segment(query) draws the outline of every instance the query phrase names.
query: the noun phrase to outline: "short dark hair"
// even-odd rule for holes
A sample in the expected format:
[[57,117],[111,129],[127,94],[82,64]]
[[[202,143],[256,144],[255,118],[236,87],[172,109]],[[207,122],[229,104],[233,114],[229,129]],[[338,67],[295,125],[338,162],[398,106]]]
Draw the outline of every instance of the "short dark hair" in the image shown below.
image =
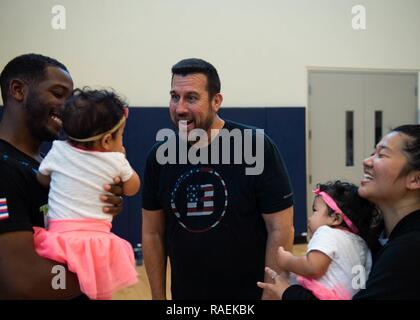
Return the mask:
[[38,54],[31,53],[18,56],[11,60],[4,68],[0,75],[0,86],[2,94],[3,103],[6,104],[10,81],[15,78],[20,78],[31,84],[44,80],[45,75],[45,71],[47,67],[51,66],[60,68],[68,72],[67,68],[60,62],[52,58]]
[[401,133],[409,137],[408,139],[405,139],[405,143],[403,147],[403,152],[407,155],[408,163],[406,167],[402,170],[402,175],[406,174],[413,170],[420,170],[420,124],[410,124],[408,125],[403,125],[396,128],[390,132],[396,132]]
[[[331,181],[317,186],[320,190],[325,192],[335,201],[337,205],[346,215],[359,230],[359,236],[365,240],[370,248],[376,247],[377,238],[377,228],[381,221],[381,217],[375,205],[366,199],[361,197],[358,192],[358,187],[354,184],[343,181],[337,180],[335,181]],[[327,206],[329,215],[335,214],[333,210]],[[346,226],[345,222],[343,221],[342,225]]]
[[179,61],[172,68],[172,80],[174,75],[178,75],[185,76],[191,74],[200,73],[205,75],[207,79],[207,89],[210,99],[214,97],[218,93],[220,93],[221,87],[220,79],[216,69],[213,65],[208,62],[201,59],[195,58],[190,58]]
[[[66,102],[62,118],[64,131],[69,136],[79,139],[85,139],[108,131],[118,124],[124,114],[124,108],[128,104],[113,91],[101,90],[91,90],[87,88],[80,89],[78,88],[73,91],[73,95]],[[94,142],[90,141],[88,142],[73,142],[76,144],[80,144],[88,148],[93,146]],[[112,136],[115,137],[116,133],[115,131]]]

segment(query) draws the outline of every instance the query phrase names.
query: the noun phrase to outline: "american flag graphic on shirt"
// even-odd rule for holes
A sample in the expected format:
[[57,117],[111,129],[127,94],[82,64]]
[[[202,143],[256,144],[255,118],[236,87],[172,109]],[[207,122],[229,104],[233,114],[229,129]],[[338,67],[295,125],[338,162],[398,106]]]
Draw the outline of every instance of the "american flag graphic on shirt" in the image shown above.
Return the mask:
[[172,212],[175,216],[181,226],[190,232],[198,233],[208,231],[218,225],[225,215],[228,203],[228,191],[225,182],[219,173],[213,169],[208,167],[203,167],[199,168],[194,168],[182,174],[176,181],[170,194],[170,204]]
[[202,185],[189,185],[187,188],[187,200],[188,198],[187,207],[187,216],[200,216],[211,215],[214,210],[214,189],[212,184],[206,184]]
[[9,218],[8,208],[7,203],[7,199],[5,198],[0,198],[0,220],[4,220],[8,218]]

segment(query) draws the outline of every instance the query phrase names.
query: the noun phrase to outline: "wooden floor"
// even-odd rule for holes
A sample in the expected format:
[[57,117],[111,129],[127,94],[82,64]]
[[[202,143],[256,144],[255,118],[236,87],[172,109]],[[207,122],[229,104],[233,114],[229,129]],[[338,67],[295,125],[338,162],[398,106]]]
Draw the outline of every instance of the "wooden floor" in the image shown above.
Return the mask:
[[[138,266],[137,269],[139,275],[139,279],[138,283],[130,287],[124,289],[118,292],[113,295],[113,300],[150,300],[151,298],[150,288],[144,266]],[[299,245],[295,245],[292,252],[296,255],[301,255],[305,254],[306,250],[306,244],[301,244]],[[170,293],[170,272],[168,267],[167,278],[167,297],[169,300],[171,296]]]

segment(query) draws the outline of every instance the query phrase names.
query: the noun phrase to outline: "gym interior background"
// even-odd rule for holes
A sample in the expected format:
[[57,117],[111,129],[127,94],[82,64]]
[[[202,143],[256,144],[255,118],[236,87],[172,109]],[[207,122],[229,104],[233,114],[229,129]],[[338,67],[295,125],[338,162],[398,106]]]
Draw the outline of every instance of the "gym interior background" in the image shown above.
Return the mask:
[[[184,58],[200,57],[214,64],[220,75],[224,100],[221,111],[222,117],[262,128],[275,142],[282,153],[290,174],[295,194],[295,225],[297,237],[305,237],[307,212],[311,207],[311,191],[317,182],[341,177],[358,182],[354,172],[371,149],[377,136],[401,122],[419,122],[418,80],[420,67],[420,2],[416,0],[339,0],[214,0],[210,1],[198,0],[54,0],[0,0],[0,68],[17,55],[31,52],[44,54],[58,59],[68,67],[77,87],[112,88],[126,97],[130,105],[130,117],[125,133],[125,141],[129,162],[142,175],[147,152],[156,140],[156,132],[162,128],[171,128],[168,110],[171,65]],[[113,231],[135,245],[141,240],[141,196],[127,198],[124,212],[115,220]],[[332,171],[327,159],[343,164]],[[393,92],[391,100],[383,92]],[[398,120],[395,114],[405,114]]]

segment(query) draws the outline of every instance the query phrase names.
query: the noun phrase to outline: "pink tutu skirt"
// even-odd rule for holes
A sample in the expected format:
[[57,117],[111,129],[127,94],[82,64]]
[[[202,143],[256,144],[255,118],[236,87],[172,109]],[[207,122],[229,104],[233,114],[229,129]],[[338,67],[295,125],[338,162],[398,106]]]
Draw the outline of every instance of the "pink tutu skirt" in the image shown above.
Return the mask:
[[351,300],[351,296],[345,289],[338,286],[331,288],[327,288],[317,280],[300,276],[298,276],[297,279],[299,283],[304,287],[312,292],[318,299],[323,300]]
[[34,241],[37,254],[41,256],[67,265],[70,271],[77,274],[81,291],[91,299],[111,299],[114,292],[137,282],[137,274],[132,246],[126,241],[110,232],[111,222],[89,219],[79,220],[50,220],[48,230],[34,226]]

